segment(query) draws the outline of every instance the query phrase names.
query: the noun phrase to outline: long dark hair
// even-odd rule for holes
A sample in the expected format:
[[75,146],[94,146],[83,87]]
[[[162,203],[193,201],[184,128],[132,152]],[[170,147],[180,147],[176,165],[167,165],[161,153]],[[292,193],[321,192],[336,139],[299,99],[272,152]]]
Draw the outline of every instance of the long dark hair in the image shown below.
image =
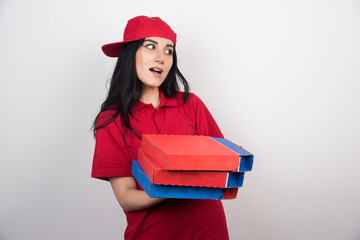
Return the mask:
[[[131,110],[131,108],[137,104],[141,97],[143,89],[143,86],[136,73],[136,58],[135,58],[137,50],[142,46],[144,39],[140,40],[124,43],[120,53],[111,79],[109,91],[106,100],[102,103],[100,112],[96,117],[93,123],[93,131],[95,137],[96,130],[104,127],[110,123],[120,114],[121,121],[125,127],[125,131],[128,129],[134,133],[137,137],[142,138],[130,125],[130,117],[133,117]],[[173,64],[166,78],[159,88],[166,97],[174,97],[180,90],[178,80],[183,86],[183,103],[187,101],[189,93],[189,86],[184,76],[182,75],[177,66],[177,58],[175,49],[174,47],[173,56]],[[96,127],[99,116],[99,114],[107,110],[116,110],[115,113],[104,122]]]

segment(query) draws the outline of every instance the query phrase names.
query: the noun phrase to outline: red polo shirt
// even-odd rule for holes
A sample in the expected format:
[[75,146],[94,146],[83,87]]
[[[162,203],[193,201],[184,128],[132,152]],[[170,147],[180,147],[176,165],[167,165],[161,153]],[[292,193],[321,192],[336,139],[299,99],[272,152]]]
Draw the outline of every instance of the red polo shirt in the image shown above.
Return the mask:
[[[125,239],[172,239],[214,239],[218,240],[228,239],[228,234],[223,206],[220,200],[173,199],[168,199],[153,207],[139,211],[125,212],[128,224],[125,233]],[[140,101],[132,110],[134,118],[130,117],[130,123],[132,127],[139,135],[148,134],[203,135],[217,137],[223,137],[215,121],[202,101],[194,94],[190,93],[187,101],[184,105],[180,92],[173,98],[167,98],[160,92],[161,100],[157,110],[150,104],[145,104]],[[110,177],[131,177],[131,161],[137,158],[137,151],[141,144],[141,140],[133,133],[124,127],[119,116],[105,127],[96,131],[96,142],[92,173],[92,177],[106,180]],[[107,120],[115,111],[105,111],[99,116],[98,125]],[[137,188],[142,189],[139,183]],[[124,140],[125,133],[126,144]]]

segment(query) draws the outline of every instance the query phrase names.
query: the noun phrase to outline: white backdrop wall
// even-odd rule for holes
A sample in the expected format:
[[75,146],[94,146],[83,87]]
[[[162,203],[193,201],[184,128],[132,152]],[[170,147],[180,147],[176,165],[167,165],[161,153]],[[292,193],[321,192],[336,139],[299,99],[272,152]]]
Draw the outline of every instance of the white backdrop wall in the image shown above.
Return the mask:
[[226,1],[192,1],[184,0],[175,2],[155,0],[119,1],[112,0],[96,1],[65,0],[60,1],[36,0],[0,0],[0,100],[1,107],[0,130],[0,240],[53,239],[122,239],[126,221],[108,183],[90,178],[94,142],[90,128],[106,93],[106,84],[114,67],[115,59],[105,57],[99,48],[102,44],[120,40],[127,20],[137,15],[159,16],[169,23],[178,35],[177,48],[180,68],[190,83],[192,91],[202,98],[216,119],[226,138],[244,146],[256,155],[253,172],[246,174],[244,185],[236,200],[223,201],[231,239],[261,240],[266,239],[286,240],[291,239],[360,239],[360,126],[360,82],[360,2],[353,0],[322,0],[288,1],[284,0]]

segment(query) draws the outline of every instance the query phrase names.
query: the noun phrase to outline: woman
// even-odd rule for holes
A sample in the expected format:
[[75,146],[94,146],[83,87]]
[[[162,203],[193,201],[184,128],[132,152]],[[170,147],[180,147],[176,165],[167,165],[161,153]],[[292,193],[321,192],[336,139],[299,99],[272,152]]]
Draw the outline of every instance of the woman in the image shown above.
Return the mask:
[[[224,239],[228,239],[228,234],[223,206],[220,200],[174,199],[150,198],[131,175],[131,161],[137,158],[137,151],[140,146],[142,134],[207,135],[217,137],[222,137],[220,130],[204,104],[197,96],[189,92],[188,83],[177,67],[177,61],[175,48],[176,40],[176,35],[170,27],[158,17],[138,16],[128,21],[124,34],[124,41],[105,45],[101,48],[108,57],[119,57],[112,77],[108,96],[94,122],[94,127],[96,134],[96,144],[93,162],[92,177],[110,181],[116,198],[126,214],[128,225],[125,232],[125,239]],[[177,79],[182,83],[185,92],[180,92]]]

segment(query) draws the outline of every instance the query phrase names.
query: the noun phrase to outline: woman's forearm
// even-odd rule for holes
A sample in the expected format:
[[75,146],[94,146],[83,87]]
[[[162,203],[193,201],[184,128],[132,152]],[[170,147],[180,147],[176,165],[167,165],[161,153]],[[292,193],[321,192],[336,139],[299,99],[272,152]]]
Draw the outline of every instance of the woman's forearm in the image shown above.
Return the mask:
[[126,211],[135,211],[145,209],[153,206],[165,200],[164,198],[151,198],[147,195],[145,191],[139,190],[137,189],[135,180],[131,177],[123,177],[119,178],[111,178],[110,181],[115,195],[121,207]]

